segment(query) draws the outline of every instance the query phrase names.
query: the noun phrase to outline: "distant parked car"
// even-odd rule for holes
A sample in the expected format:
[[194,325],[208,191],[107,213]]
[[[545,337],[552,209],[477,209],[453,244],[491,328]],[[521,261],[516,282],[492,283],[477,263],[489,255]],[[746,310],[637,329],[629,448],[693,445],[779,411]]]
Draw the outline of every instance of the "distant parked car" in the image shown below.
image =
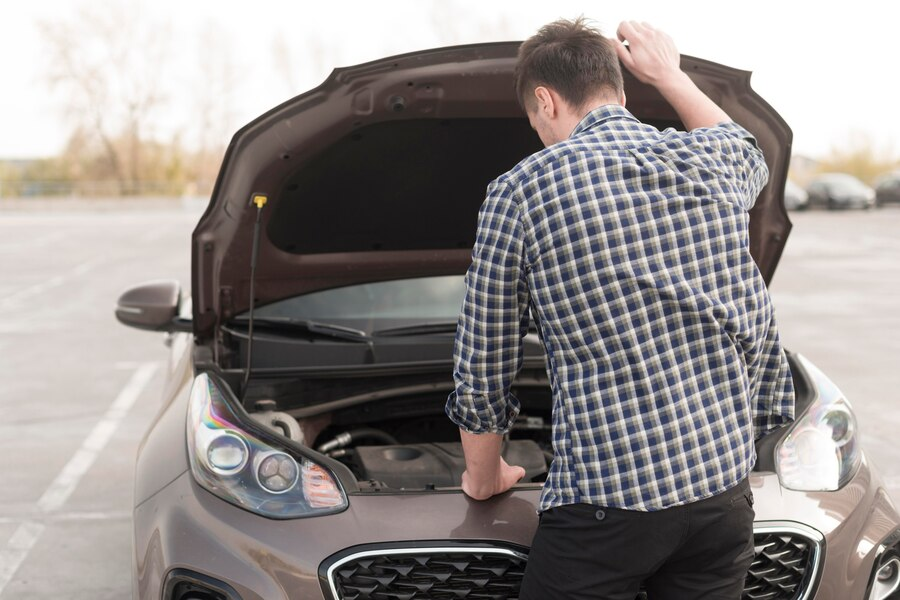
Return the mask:
[[784,199],[785,208],[788,210],[804,210],[808,208],[809,204],[809,198],[807,192],[801,187],[792,181],[787,179],[785,186]]
[[810,206],[825,206],[830,209],[862,208],[867,209],[875,206],[875,191],[854,176],[842,173],[828,173],[819,176],[810,183],[806,190],[808,194]]
[[876,185],[875,189],[876,193],[876,203],[879,205],[890,203],[900,203],[900,171],[896,171],[881,178]]

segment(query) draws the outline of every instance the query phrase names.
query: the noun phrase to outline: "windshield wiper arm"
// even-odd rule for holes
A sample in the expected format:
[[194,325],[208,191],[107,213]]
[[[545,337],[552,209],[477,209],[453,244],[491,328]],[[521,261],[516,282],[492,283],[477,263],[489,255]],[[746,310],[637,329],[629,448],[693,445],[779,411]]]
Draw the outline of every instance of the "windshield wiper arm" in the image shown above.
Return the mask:
[[[309,320],[297,319],[289,317],[261,317],[257,315],[253,317],[255,325],[278,329],[294,331],[301,331],[344,340],[366,343],[372,343],[372,337],[361,330],[340,325]],[[235,321],[243,324],[249,321],[244,318],[239,318]]]
[[[425,335],[445,333],[455,333],[457,329],[457,320],[450,322],[442,322],[422,323],[379,330],[373,332],[372,337],[387,336],[404,336]],[[536,324],[532,321],[529,325],[529,331],[536,332],[537,330]]]
[[455,333],[457,328],[457,321],[451,322],[443,322],[421,323],[384,329],[373,332],[372,336],[405,336],[424,335],[444,333]]

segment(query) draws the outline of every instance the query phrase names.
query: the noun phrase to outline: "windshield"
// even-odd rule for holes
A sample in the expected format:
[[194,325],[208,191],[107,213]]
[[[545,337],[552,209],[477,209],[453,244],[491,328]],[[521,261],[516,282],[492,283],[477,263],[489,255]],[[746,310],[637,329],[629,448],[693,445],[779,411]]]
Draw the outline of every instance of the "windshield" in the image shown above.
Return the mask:
[[279,301],[254,309],[254,316],[262,318],[284,318],[332,323],[350,324],[370,332],[381,328],[418,323],[453,322],[457,320],[465,291],[464,276],[452,275],[387,281],[355,285],[316,292]]

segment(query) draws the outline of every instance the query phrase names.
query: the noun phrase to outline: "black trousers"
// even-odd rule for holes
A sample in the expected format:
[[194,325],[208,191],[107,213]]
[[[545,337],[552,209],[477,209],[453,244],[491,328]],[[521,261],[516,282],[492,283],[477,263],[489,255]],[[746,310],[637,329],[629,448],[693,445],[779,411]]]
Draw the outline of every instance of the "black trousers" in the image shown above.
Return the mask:
[[519,600],[634,600],[643,582],[649,600],[740,600],[746,575],[754,557],[752,492],[746,480],[722,494],[690,504],[652,512],[631,511],[584,504],[560,506],[543,512],[534,538],[521,589]]

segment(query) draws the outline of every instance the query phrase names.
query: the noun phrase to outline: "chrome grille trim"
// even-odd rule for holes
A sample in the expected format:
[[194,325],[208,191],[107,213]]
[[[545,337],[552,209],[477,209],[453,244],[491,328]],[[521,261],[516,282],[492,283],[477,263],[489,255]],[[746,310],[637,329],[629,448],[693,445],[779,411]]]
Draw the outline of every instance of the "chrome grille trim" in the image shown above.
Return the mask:
[[[528,554],[499,546],[462,543],[466,545],[405,546],[393,544],[388,548],[371,547],[345,556],[329,565],[326,575],[328,584],[333,600],[341,599],[335,575],[338,569],[347,564],[361,559],[399,555],[413,556],[418,555],[451,554],[480,554],[511,558],[527,563]],[[794,596],[791,600],[810,600],[816,588],[823,561],[825,538],[820,532],[802,523],[790,521],[760,521],[754,523],[754,537],[770,535],[801,539],[809,544],[808,569],[799,585],[799,595]],[[754,561],[763,553],[758,552]]]
[[334,574],[337,569],[350,562],[362,558],[395,555],[419,555],[465,553],[491,554],[499,556],[512,557],[527,562],[527,554],[496,546],[467,545],[463,547],[459,546],[405,547],[382,549],[376,549],[357,552],[342,558],[330,566],[327,571],[327,578],[333,598],[337,600],[341,598],[338,592]]
[[815,529],[802,523],[790,521],[759,521],[754,523],[754,535],[784,535],[802,537],[810,543],[810,556],[809,560],[810,572],[803,578],[808,582],[806,586],[802,588],[801,593],[795,600],[809,600],[816,587],[822,563],[825,540],[824,535]]

